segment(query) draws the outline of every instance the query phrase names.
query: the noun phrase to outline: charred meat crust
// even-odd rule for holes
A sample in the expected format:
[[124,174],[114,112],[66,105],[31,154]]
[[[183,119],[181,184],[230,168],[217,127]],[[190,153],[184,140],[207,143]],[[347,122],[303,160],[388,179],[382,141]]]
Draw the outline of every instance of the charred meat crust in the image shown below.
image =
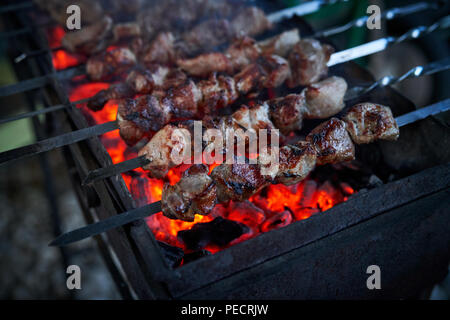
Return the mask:
[[367,144],[379,139],[384,140],[396,140],[399,136],[399,129],[390,109],[390,108],[378,104],[368,103],[362,103],[356,105],[349,109],[343,120],[347,123],[347,129],[355,143],[360,144]]
[[196,214],[208,213],[213,209],[217,202],[217,192],[216,187],[213,181],[208,175],[209,170],[207,166],[203,165],[194,165],[184,172],[179,182],[173,186],[167,183],[163,186],[162,209],[164,215],[172,219],[179,219],[185,221],[193,221]]
[[336,118],[333,118],[317,127],[307,136],[306,140],[310,142],[315,148],[318,156],[317,163],[319,165],[324,165],[324,164],[341,162],[354,160],[355,156],[355,152],[354,145],[346,129],[346,123]]

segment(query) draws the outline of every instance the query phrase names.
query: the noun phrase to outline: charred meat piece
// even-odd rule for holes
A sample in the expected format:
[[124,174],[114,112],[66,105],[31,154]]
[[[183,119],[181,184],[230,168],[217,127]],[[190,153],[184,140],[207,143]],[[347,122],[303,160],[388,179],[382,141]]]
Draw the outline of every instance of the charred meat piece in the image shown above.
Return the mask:
[[201,107],[203,114],[209,114],[213,112],[215,108],[221,108],[227,106],[231,104],[237,100],[238,96],[237,92],[235,88],[235,83],[233,78],[226,76],[219,76],[213,75],[207,80],[200,81],[198,84],[198,87],[202,95]]
[[122,117],[120,113],[118,113],[117,116],[117,120],[119,128],[119,132],[121,137],[126,143],[127,145],[132,146],[136,144],[142,139],[146,136],[146,133],[139,128],[134,122],[127,120],[126,120]]
[[301,85],[308,85],[320,80],[320,78],[326,75],[328,71],[327,63],[334,50],[330,45],[320,43],[320,41],[313,39],[303,39],[296,44],[289,55],[288,61],[289,61],[291,68],[291,77],[287,83],[289,87],[295,87]]
[[232,43],[225,53],[230,62],[232,71],[234,73],[256,60],[262,53],[258,45],[254,39],[247,36],[243,36],[245,37],[240,37]]
[[341,111],[344,107],[344,97],[347,90],[347,82],[342,78],[333,76],[322,81],[313,84],[309,86],[304,90],[304,94],[306,102],[306,107],[305,118],[321,119],[325,119],[335,115]]
[[303,114],[305,110],[305,100],[304,95],[298,94],[291,94],[284,97],[274,99],[269,101],[268,103],[270,107],[270,115],[276,127],[284,134],[297,130],[301,130],[303,123]]
[[266,129],[270,130],[276,128],[272,122],[269,117],[269,105],[265,102],[256,105],[252,107],[243,106],[235,112],[233,113],[232,118],[238,125],[246,130],[252,130],[258,132],[259,129]]
[[290,75],[290,67],[287,61],[283,58],[279,56],[273,55],[265,56],[260,59],[258,59],[258,63],[261,65],[265,72],[265,76],[261,84],[265,88],[275,88],[282,85],[285,81]]
[[97,81],[101,80],[106,79],[110,76],[119,74],[129,69],[136,64],[136,58],[133,52],[126,48],[117,48],[103,53],[98,55],[93,56],[88,59],[86,69],[87,69],[87,73],[92,80]]
[[347,125],[347,129],[355,143],[360,144],[367,144],[379,139],[384,140],[397,140],[399,136],[399,128],[393,116],[390,108],[388,107],[372,103],[362,103],[356,105],[351,108],[343,119]]
[[99,91],[98,93],[91,98],[87,104],[88,108],[94,111],[98,111],[102,109],[106,103],[110,100],[116,100],[120,99],[131,98],[135,95],[135,91],[126,83],[120,83],[111,85],[108,89]]
[[229,20],[225,19],[211,19],[201,23],[193,28],[193,29],[183,34],[179,47],[182,52],[188,56],[192,56],[197,54],[202,51],[210,50],[232,38],[233,36]]
[[99,20],[95,23],[84,27],[80,30],[68,32],[65,34],[62,40],[62,46],[68,50],[72,52],[80,52],[88,55],[96,53],[103,50],[107,47],[108,43],[107,39],[110,35],[113,25],[113,21],[109,16],[105,16]]
[[145,95],[135,99],[130,99],[122,100],[119,104],[118,112],[124,120],[132,121],[138,127],[145,132],[150,131],[158,131],[164,124],[169,122],[171,113],[171,107],[161,95],[154,94],[152,95]]
[[235,40],[225,53],[221,53],[217,52],[201,54],[196,57],[189,59],[179,59],[177,62],[178,66],[190,74],[196,76],[205,76],[215,72],[235,73],[241,70],[245,67],[254,62],[262,55],[269,56],[273,55],[286,56],[297,42],[300,40],[297,29],[286,32],[262,42],[258,43],[253,39],[249,37],[242,37]]
[[226,19],[212,19],[204,21],[182,36],[183,44],[182,50],[189,56],[191,56],[197,53],[201,50],[209,50],[213,49],[219,45],[232,40],[234,38],[246,36],[255,36],[269,29],[271,25],[263,11],[255,7],[249,7],[240,11],[236,17],[230,21]]
[[355,156],[355,152],[354,145],[346,129],[346,123],[336,118],[333,118],[317,127],[307,136],[306,140],[313,145],[317,153],[317,164],[322,165],[330,163],[334,163],[354,160]]
[[272,27],[272,25],[262,10],[256,7],[249,7],[240,11],[240,13],[232,20],[231,25],[232,29],[232,33],[234,37],[245,36],[254,36],[262,33]]
[[276,183],[281,183],[287,185],[292,185],[304,180],[315,167],[317,159],[316,151],[310,143],[305,141],[301,141],[293,145],[284,146],[280,148],[279,157],[279,168],[275,179]]
[[135,93],[145,94],[150,93],[157,87],[161,87],[164,83],[170,71],[169,67],[159,66],[155,66],[150,69],[134,68],[129,74],[125,82],[133,89]]
[[195,214],[209,213],[213,209],[217,202],[217,190],[213,180],[208,176],[209,168],[205,165],[194,165],[183,173],[182,177],[176,185],[172,186],[166,182],[163,189],[162,206],[163,214],[167,217],[173,219],[179,219],[185,221],[194,221]]
[[236,85],[236,89],[240,95],[245,95],[256,88],[258,88],[261,86],[262,80],[266,75],[265,71],[260,64],[254,63],[244,68],[241,72],[240,72],[234,76],[234,78]]
[[257,164],[240,164],[236,163],[234,164],[223,164],[217,167],[212,171],[211,176],[217,187],[217,193],[219,202],[225,202],[230,200],[237,201],[242,201],[248,198],[269,184],[268,176],[262,175],[260,166]]
[[264,56],[259,58],[256,62],[249,65],[240,72],[234,76],[238,92],[243,95],[255,90],[265,87],[266,88],[271,88],[279,86],[290,76],[290,70],[288,62],[279,56],[272,55],[270,56]]
[[193,58],[189,59],[181,59],[177,61],[177,65],[183,70],[189,74],[194,76],[203,77],[215,72],[221,72],[232,73],[232,65],[230,60],[225,54],[218,52],[209,53],[201,54]]
[[113,31],[114,40],[115,42],[119,42],[121,40],[139,37],[141,36],[141,30],[140,26],[136,23],[132,22],[127,22],[129,23],[119,23],[114,26]]
[[185,84],[169,90],[168,96],[163,100],[171,106],[171,114],[164,115],[169,118],[194,118],[198,116],[199,110],[199,106],[201,102],[203,97],[202,92],[198,86],[191,80],[188,80]]
[[205,17],[225,18],[233,14],[237,9],[226,1],[208,0],[186,0],[182,1],[176,0],[166,0],[164,1],[158,1],[147,9],[141,10],[138,16],[138,22],[142,29],[146,39],[152,39],[159,31],[172,31],[179,32],[183,30],[190,29]]
[[101,110],[109,99],[120,99],[131,98],[138,94],[148,94],[156,90],[166,90],[172,87],[176,87],[186,82],[186,75],[182,72],[178,70],[172,70],[167,67],[157,65],[159,66],[153,66],[149,69],[135,68],[131,71],[127,78],[125,83],[114,84],[107,89],[99,92],[88,102],[88,106],[91,110],[96,111]]
[[167,65],[173,62],[177,54],[175,46],[175,39],[174,35],[170,32],[163,32],[159,33],[157,37],[147,45],[144,47],[140,55],[140,59],[144,64],[148,65],[154,63]]
[[298,29],[294,29],[292,30],[286,31],[278,35],[263,41],[259,42],[258,45],[261,51],[262,52],[267,55],[277,55],[283,57],[287,57],[296,44],[300,41],[300,37]]
[[139,156],[145,156],[151,163],[144,167],[144,169],[149,171],[149,176],[156,178],[164,178],[170,168],[179,165],[188,159],[190,159],[192,145],[191,144],[191,132],[189,127],[167,125],[156,133],[151,139],[139,152]]

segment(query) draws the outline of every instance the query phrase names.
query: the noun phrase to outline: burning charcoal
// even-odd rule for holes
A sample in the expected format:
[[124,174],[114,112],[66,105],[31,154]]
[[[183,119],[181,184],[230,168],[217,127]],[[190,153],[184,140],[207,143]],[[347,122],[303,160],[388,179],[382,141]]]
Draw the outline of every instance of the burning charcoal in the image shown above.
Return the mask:
[[203,248],[209,244],[214,244],[220,246],[224,246],[228,244],[233,240],[248,232],[248,227],[240,223],[233,221],[224,219],[220,217],[218,217],[209,223],[198,223],[191,229],[178,232],[178,236],[186,245],[187,249],[196,250]]
[[259,225],[266,219],[265,213],[261,209],[257,207],[249,201],[243,202],[234,202],[230,203],[228,219],[242,223],[249,227],[253,229],[258,229]]
[[264,222],[261,226],[261,231],[263,232],[267,232],[271,230],[281,228],[291,223],[292,221],[292,217],[289,211],[283,211],[283,212],[275,214],[275,215]]
[[161,250],[166,261],[171,268],[174,268],[180,265],[183,260],[184,256],[184,251],[180,248],[166,244],[166,243],[158,241],[158,244]]
[[355,191],[349,184],[345,182],[341,182],[339,185],[341,190],[345,195],[349,196],[355,193]]
[[185,254],[183,259],[183,263],[186,264],[201,258],[206,256],[211,255],[211,252],[207,250],[201,250],[186,254]]
[[316,206],[316,197],[317,183],[313,180],[306,180],[303,185],[302,196],[300,202],[300,207],[305,208],[312,208]]

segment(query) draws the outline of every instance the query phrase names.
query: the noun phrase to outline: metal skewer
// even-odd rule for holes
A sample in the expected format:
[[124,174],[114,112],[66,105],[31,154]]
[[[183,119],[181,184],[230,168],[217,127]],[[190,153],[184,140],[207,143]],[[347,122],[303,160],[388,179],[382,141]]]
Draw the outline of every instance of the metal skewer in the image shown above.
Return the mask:
[[[148,217],[161,211],[161,201],[158,201],[151,204],[120,214],[72,231],[63,234],[58,237],[49,244],[51,246],[64,246],[102,233],[107,231],[144,218]],[[450,99],[445,100],[440,102],[418,110],[403,115],[395,119],[399,127],[415,122],[430,116],[450,110]]]
[[370,92],[375,89],[385,87],[390,85],[394,85],[402,81],[407,79],[420,77],[425,75],[429,75],[450,69],[450,57],[429,64],[424,66],[417,66],[409,70],[405,73],[399,77],[391,76],[386,76],[373,83],[372,85],[366,86],[356,86],[350,89],[346,92],[345,99],[347,101]]
[[387,37],[372,41],[368,43],[352,48],[335,53],[331,57],[327,65],[330,67],[343,62],[359,58],[382,51],[395,44],[410,40],[417,39],[438,30],[446,29],[450,27],[450,14],[429,26],[420,26],[413,28],[399,37]]

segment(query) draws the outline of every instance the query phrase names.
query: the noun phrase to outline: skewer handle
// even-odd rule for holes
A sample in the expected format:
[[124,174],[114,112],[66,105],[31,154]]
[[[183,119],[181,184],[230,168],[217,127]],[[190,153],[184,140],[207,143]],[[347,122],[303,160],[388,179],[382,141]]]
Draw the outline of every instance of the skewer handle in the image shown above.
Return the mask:
[[429,75],[450,69],[450,57],[428,64],[424,66],[417,66],[409,70],[402,75],[398,77],[392,76],[386,76],[373,83],[373,84],[367,87],[363,87],[359,86],[353,88],[347,91],[345,98],[346,101],[353,99],[357,97],[368,93],[375,89],[397,84],[407,79],[413,78],[417,78],[425,75]]
[[277,23],[283,20],[292,18],[295,15],[302,16],[313,13],[317,11],[325,5],[333,4],[339,2],[346,2],[349,0],[314,0],[316,1],[311,1],[300,4],[294,7],[289,8],[278,11],[271,14],[267,15],[268,20],[272,23]]
[[[390,9],[384,12],[380,16],[380,20],[392,20],[396,18],[402,17],[422,11],[429,9],[436,9],[439,7],[437,3],[433,2],[420,2],[402,7],[398,7]],[[344,32],[354,27],[359,28],[364,27],[370,17],[365,15],[349,22],[341,26],[335,27],[322,31],[315,33],[313,37],[328,37],[340,33]]]

